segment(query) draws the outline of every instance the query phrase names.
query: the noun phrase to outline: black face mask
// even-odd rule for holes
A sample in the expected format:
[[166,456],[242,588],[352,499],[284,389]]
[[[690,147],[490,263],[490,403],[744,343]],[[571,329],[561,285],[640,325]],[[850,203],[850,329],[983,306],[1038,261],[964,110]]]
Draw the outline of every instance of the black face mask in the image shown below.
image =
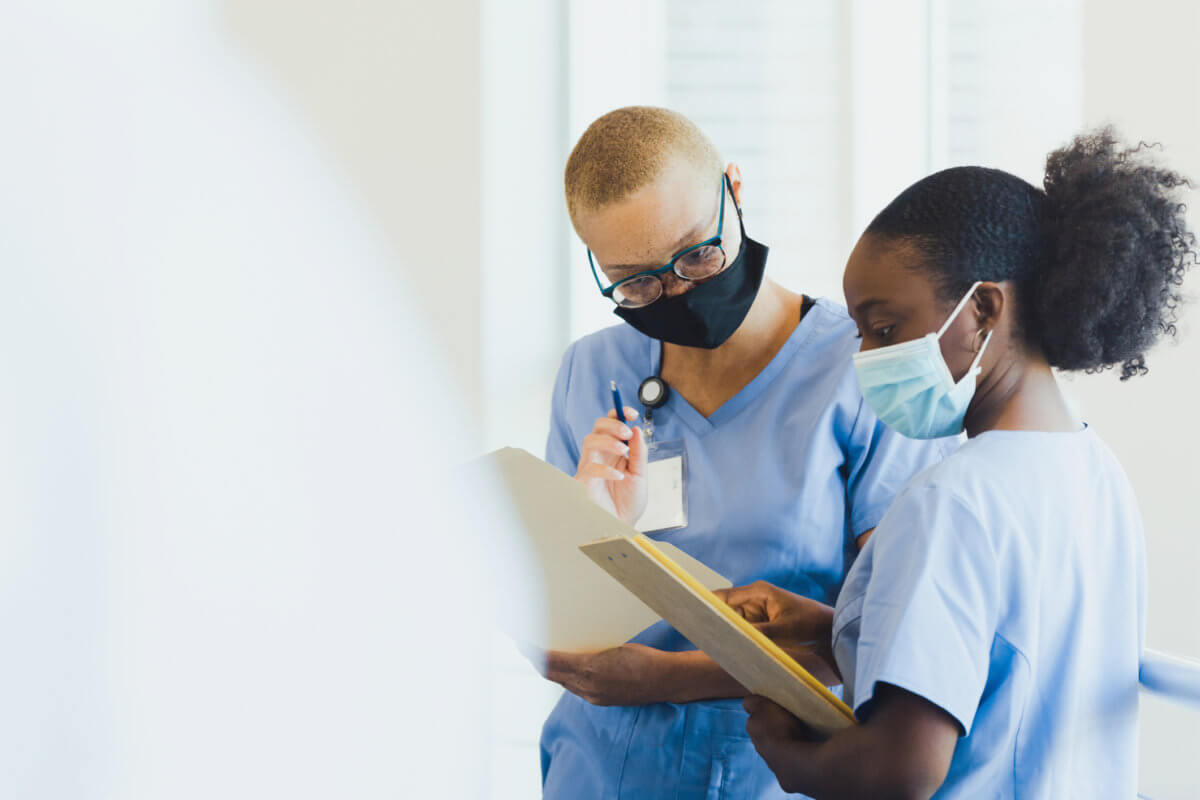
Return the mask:
[[743,227],[741,244],[737,256],[722,272],[679,295],[662,298],[648,306],[634,309],[616,308],[613,312],[648,337],[682,346],[715,349],[728,340],[744,320],[758,292],[764,273],[768,247],[746,237]]

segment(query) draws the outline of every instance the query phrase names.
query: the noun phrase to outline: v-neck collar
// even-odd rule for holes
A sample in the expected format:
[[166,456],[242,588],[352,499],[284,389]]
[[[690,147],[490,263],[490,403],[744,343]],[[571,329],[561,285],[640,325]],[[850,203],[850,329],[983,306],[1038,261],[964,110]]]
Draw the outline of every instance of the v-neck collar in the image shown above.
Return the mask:
[[[733,418],[757,398],[786,367],[799,349],[811,335],[817,324],[810,318],[820,303],[819,299],[809,308],[795,327],[784,344],[767,365],[748,383],[710,415],[706,417],[698,411],[677,392],[670,391],[664,407],[668,409],[697,434],[703,436]],[[658,376],[661,367],[663,345],[661,341],[647,338],[650,375]]]

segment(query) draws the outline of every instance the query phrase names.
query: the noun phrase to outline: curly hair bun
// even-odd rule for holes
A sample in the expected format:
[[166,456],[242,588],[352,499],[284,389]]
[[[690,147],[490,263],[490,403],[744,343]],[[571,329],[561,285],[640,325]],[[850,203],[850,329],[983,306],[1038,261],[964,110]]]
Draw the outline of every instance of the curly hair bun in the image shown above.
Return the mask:
[[1176,310],[1182,300],[1180,289],[1186,271],[1196,260],[1195,237],[1188,227],[1179,188],[1191,186],[1185,178],[1152,162],[1149,156],[1153,147],[1142,143],[1132,149],[1122,146],[1111,126],[1081,136],[1048,156],[1044,181],[1045,201],[1042,205],[1044,255],[1041,266],[1028,274],[1026,290],[1021,292],[1023,324],[1028,338],[1039,345],[1051,365],[1064,370],[1100,371],[1121,364],[1121,380],[1147,372],[1144,354],[1160,337],[1175,335]]

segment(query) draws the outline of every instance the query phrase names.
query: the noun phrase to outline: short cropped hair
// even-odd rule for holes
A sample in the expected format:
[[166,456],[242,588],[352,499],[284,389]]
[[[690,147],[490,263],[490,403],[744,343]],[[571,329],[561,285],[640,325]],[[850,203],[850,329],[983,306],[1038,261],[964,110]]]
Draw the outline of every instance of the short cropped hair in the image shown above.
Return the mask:
[[565,171],[565,188],[568,211],[574,223],[579,212],[596,210],[626,197],[655,180],[674,156],[681,156],[703,169],[719,174],[722,169],[722,158],[711,141],[694,123],[678,112],[663,108],[644,106],[631,106],[614,110],[595,120],[582,135],[568,159]]

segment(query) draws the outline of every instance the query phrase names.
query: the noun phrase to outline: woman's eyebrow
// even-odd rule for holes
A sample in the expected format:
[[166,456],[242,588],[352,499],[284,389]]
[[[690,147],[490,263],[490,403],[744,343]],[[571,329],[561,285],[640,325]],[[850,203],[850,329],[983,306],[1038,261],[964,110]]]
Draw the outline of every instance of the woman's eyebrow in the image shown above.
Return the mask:
[[882,298],[873,298],[862,301],[853,308],[852,316],[859,317],[863,315],[872,308],[886,303],[887,301]]
[[687,248],[699,243],[702,232],[709,226],[705,223],[695,227],[678,240],[671,249],[672,257]]
[[[706,225],[698,225],[679,239],[670,250],[671,259],[680,252],[685,249],[699,243],[699,237]],[[642,265],[628,264],[605,266],[606,271],[627,271],[632,273],[649,269],[655,269],[665,265],[667,261],[651,265]]]

